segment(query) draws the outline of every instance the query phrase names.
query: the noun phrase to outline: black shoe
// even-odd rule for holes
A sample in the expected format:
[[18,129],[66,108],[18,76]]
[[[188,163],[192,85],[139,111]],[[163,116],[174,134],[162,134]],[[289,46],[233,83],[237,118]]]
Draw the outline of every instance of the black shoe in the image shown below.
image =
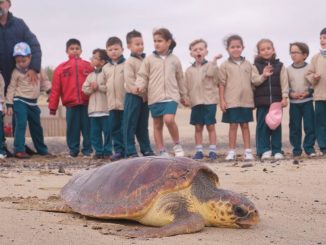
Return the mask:
[[118,153],[114,154],[113,156],[111,156],[110,160],[113,161],[117,161],[124,158],[125,157],[121,154],[123,153]]
[[127,158],[135,158],[139,157],[137,153],[133,153],[135,154],[128,155]]
[[32,156],[33,155],[37,155],[38,153],[31,149],[29,146],[25,145],[25,151],[28,155]]
[[14,154],[10,151],[8,149],[5,145],[4,147],[4,151],[6,152],[6,156],[9,157],[14,157]]
[[157,155],[153,152],[145,152],[143,153],[142,153],[144,157],[151,156],[155,156]]

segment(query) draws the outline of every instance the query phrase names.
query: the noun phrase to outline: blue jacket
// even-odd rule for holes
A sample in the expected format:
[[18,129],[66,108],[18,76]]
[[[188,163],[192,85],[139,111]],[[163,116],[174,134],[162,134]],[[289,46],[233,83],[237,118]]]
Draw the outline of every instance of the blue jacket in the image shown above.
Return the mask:
[[29,67],[39,73],[41,68],[41,58],[42,54],[39,42],[36,37],[22,19],[14,17],[11,12],[9,13],[7,22],[4,26],[0,25],[0,69],[1,73],[4,78],[5,82],[5,94],[10,81],[12,72],[15,67],[15,61],[13,57],[13,49],[15,44],[19,42],[25,42],[29,44],[31,48],[32,54],[32,61]]

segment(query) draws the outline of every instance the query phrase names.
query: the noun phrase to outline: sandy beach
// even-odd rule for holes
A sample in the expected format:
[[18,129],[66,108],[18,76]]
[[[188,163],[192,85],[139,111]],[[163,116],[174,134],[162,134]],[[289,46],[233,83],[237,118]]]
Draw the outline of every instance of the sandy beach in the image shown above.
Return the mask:
[[[76,214],[44,212],[27,208],[43,199],[58,195],[59,191],[75,173],[88,168],[93,168],[106,162],[98,160],[86,159],[81,156],[73,159],[67,157],[67,152],[64,138],[45,138],[51,152],[58,156],[53,159],[45,159],[36,155],[28,160],[7,159],[0,162],[0,215],[1,219],[0,234],[0,244],[104,244],[211,244],[235,245],[240,244],[256,244],[313,245],[326,244],[326,157],[319,157],[312,159],[304,156],[298,161],[294,162],[291,156],[291,149],[288,141],[288,121],[285,117],[283,125],[283,140],[286,159],[281,161],[254,161],[249,163],[241,161],[242,143],[240,132],[238,139],[238,162],[225,162],[223,158],[227,150],[228,138],[228,125],[219,122],[217,125],[219,160],[215,162],[205,162],[219,175],[221,187],[225,189],[229,189],[243,194],[253,201],[260,213],[261,221],[258,225],[250,229],[206,228],[199,233],[152,239],[132,239],[110,234],[140,226],[136,223],[121,221],[110,222],[86,218]],[[188,124],[190,111],[185,108],[177,112],[177,120],[180,130],[181,139],[188,156],[192,156],[194,147],[193,138],[194,129]],[[166,130],[165,133],[167,147],[171,150],[171,141]],[[255,125],[253,122],[250,127],[253,141]],[[7,142],[12,145],[12,138]],[[220,121],[221,114],[216,117]]]

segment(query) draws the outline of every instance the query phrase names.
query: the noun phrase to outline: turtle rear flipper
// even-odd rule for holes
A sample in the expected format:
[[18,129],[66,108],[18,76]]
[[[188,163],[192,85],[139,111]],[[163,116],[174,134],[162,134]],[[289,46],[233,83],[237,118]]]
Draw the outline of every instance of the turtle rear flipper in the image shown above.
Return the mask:
[[152,227],[148,228],[142,228],[137,230],[129,231],[124,231],[117,234],[124,236],[131,238],[158,238],[162,237],[180,235],[178,234],[194,233],[200,231],[204,228],[205,224],[203,218],[199,214],[195,213],[188,213],[187,216],[180,217],[176,217],[176,219],[171,223],[162,227],[156,228]]

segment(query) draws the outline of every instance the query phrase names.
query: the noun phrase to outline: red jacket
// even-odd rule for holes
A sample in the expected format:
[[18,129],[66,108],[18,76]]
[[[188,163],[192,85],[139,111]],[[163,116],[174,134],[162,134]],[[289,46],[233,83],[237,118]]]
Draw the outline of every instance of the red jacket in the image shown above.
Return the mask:
[[60,96],[63,105],[67,107],[71,107],[79,105],[87,105],[88,101],[88,96],[82,92],[82,86],[85,81],[88,74],[92,72],[93,68],[89,62],[85,61],[80,58],[76,58],[72,56],[68,58],[69,60],[59,65],[55,70],[53,75],[51,92],[49,99],[49,107],[50,111],[55,112],[58,107]]

